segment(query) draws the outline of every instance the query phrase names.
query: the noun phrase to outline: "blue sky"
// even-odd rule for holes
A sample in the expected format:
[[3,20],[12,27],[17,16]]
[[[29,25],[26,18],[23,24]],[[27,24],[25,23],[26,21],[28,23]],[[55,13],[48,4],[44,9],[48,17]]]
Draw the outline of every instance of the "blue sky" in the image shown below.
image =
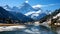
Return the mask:
[[[60,0],[27,0],[30,2],[28,2],[31,6],[39,4],[40,6],[41,4],[41,8],[44,10],[54,10],[60,8]],[[23,3],[24,3],[25,0],[0,0],[0,6],[8,5],[11,6],[19,6]],[[44,6],[44,7],[43,8],[43,6]]]

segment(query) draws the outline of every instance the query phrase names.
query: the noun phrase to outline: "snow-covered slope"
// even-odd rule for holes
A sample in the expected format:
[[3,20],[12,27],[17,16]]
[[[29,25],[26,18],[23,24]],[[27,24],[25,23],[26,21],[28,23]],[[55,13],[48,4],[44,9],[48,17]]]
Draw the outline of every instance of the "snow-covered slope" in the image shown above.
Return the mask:
[[54,18],[60,17],[60,13],[59,13],[55,16],[53,16],[53,19],[56,19]]
[[46,15],[46,13],[42,13],[40,9],[39,11],[34,11],[26,13],[25,15],[30,17],[35,20],[39,20]]

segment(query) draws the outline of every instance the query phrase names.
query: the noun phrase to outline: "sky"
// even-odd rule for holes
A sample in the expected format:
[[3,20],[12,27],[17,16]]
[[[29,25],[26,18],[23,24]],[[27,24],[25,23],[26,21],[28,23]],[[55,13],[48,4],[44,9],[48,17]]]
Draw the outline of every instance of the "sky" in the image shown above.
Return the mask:
[[11,7],[15,6],[19,6],[26,1],[28,1],[28,3],[32,6],[38,6],[44,10],[52,10],[59,9],[60,7],[60,0],[0,0],[0,6],[9,5]]

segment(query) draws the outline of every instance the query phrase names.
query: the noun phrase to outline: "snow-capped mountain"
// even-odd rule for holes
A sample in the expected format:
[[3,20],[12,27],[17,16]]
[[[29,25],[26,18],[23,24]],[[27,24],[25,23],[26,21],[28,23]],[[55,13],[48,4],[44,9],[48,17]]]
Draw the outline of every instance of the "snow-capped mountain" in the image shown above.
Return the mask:
[[20,5],[22,6],[17,7],[15,6],[11,8],[7,5],[2,8],[4,8],[9,11],[19,12],[23,14],[27,13],[27,12],[35,10],[36,9],[31,8],[33,7],[28,4],[29,3],[24,2],[24,3]]
[[35,10],[27,3],[23,3],[20,9],[20,13],[21,11],[24,15],[25,13]]
[[49,14],[46,14],[48,13],[43,12],[39,5],[35,5],[37,6],[33,6],[31,7],[35,10],[27,12],[25,15],[29,17],[30,17],[35,20],[39,20],[43,17]]
[[37,6],[33,6],[29,5],[25,0],[25,2],[20,5],[22,6],[16,7],[17,6],[10,7],[7,5],[3,7],[5,9],[9,11],[20,12],[23,14],[24,14],[31,11],[32,13],[32,11],[36,11],[40,10],[40,8],[37,4]]
[[30,5],[26,2],[24,2],[20,7],[16,7],[16,6],[12,8],[10,8],[9,6],[5,6],[8,8],[4,8],[9,10],[8,11],[20,12],[21,13],[35,20],[38,20],[44,16],[48,14],[44,13],[43,12],[40,7],[40,5],[32,6]]

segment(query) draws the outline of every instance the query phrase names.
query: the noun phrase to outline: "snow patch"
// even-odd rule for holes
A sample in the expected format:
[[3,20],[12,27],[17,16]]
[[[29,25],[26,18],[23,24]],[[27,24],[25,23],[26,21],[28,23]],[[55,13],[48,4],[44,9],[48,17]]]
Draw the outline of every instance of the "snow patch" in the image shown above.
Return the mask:
[[27,16],[32,15],[30,14],[35,14],[35,16],[40,14],[41,12],[41,10],[38,11],[34,12],[36,11],[31,11],[25,14]]

